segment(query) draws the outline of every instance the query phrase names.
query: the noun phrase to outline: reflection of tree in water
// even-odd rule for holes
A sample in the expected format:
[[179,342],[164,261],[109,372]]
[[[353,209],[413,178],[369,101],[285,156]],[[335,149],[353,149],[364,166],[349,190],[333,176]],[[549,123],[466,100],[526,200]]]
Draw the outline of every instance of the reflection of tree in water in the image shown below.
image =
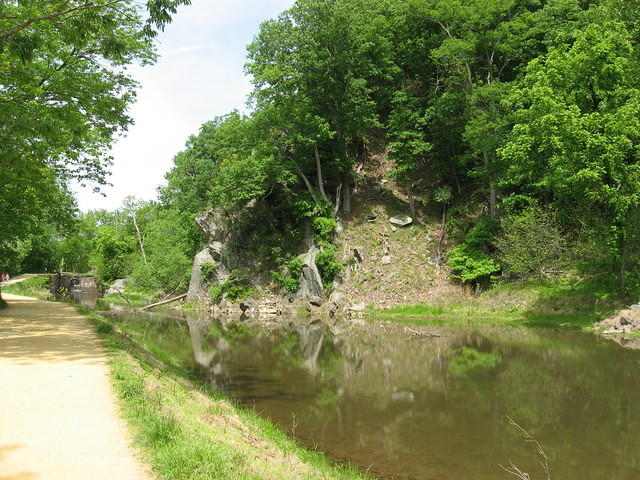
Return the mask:
[[234,395],[270,416],[289,431],[294,413],[299,437],[338,457],[348,456],[362,465],[374,464],[374,471],[402,471],[417,478],[446,476],[455,471],[456,478],[484,479],[499,476],[494,464],[511,460],[535,473],[535,455],[506,424],[505,415],[511,415],[542,442],[558,478],[605,478],[607,472],[617,471],[620,479],[636,478],[629,472],[638,471],[640,457],[634,446],[640,427],[640,389],[622,381],[621,369],[630,368],[632,352],[617,352],[606,346],[603,356],[590,337],[565,338],[556,332],[456,330],[437,338],[417,339],[409,337],[400,330],[384,331],[368,326],[340,334],[321,324],[288,325],[269,331],[258,328],[244,334],[192,320],[188,322],[195,361],[207,370],[213,385],[229,387]]

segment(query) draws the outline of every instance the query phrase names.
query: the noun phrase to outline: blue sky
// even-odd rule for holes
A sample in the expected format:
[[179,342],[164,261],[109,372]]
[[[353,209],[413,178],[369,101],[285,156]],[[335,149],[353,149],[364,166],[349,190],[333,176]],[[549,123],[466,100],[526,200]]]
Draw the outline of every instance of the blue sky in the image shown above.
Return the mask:
[[97,208],[114,209],[120,206],[124,197],[130,195],[147,200],[156,198],[156,187],[164,182],[164,174],[171,168],[173,156],[182,149],[188,136],[197,132],[202,123],[234,109],[244,110],[246,97],[250,90],[250,80],[242,73],[246,55],[246,45],[252,41],[262,21],[275,17],[293,4],[293,0],[193,0],[191,5],[180,9],[173,21],[159,37],[158,49],[160,57],[155,65],[142,68],[136,66],[130,71],[141,84],[136,104],[129,111],[136,123],[131,126],[125,138],[119,139],[111,153],[114,158],[110,180],[114,187],[102,189],[107,196],[92,193],[90,188],[75,188],[79,207],[84,211]]

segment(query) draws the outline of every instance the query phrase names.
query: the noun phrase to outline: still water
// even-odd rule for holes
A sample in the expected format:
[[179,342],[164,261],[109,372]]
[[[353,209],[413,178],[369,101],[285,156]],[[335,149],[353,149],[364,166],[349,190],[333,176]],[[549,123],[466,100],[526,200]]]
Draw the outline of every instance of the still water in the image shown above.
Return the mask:
[[122,317],[116,321],[133,336],[168,353],[166,357],[197,374],[214,390],[221,391],[269,418],[303,442],[340,461],[345,459],[379,477],[388,479],[477,480],[513,478],[499,467],[513,463],[536,479],[546,479],[534,447],[506,420],[508,415],[538,440],[545,449],[553,480],[636,480],[640,478],[640,354],[588,334],[547,330],[509,329],[439,329],[439,337],[418,337],[410,335],[403,326],[343,323],[332,326],[296,321],[261,326],[194,318],[180,319],[147,315]]

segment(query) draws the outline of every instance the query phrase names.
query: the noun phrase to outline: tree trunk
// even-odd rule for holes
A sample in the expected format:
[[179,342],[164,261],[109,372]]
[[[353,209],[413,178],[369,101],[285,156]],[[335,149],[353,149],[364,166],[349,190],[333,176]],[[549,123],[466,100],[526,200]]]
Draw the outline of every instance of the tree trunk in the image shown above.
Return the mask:
[[134,213],[132,219],[133,217],[133,221],[136,232],[137,239],[140,247],[143,259],[145,265],[147,265],[147,260],[144,248],[144,244],[138,226],[135,213]]
[[446,232],[445,228],[446,224],[446,217],[447,205],[445,202],[443,205],[442,217],[441,232],[438,244],[437,251],[437,264],[440,265],[443,259],[443,244]]
[[455,168],[454,167],[453,173],[454,179],[456,186],[457,192],[460,196],[462,193],[462,189],[459,180],[457,172]]
[[296,171],[301,178],[302,178],[304,183],[313,199],[315,203],[319,203],[316,193],[314,189],[309,180],[302,170],[298,167],[296,167]]
[[488,172],[489,178],[490,195],[489,197],[490,215],[491,219],[496,218],[496,213],[497,195],[493,176],[493,172],[489,172],[489,168],[490,164],[489,157],[486,151],[483,152],[484,162],[485,167]]
[[622,240],[623,243],[621,252],[620,267],[620,294],[623,298],[625,294],[626,278],[626,272],[627,252],[628,248],[627,247],[627,243],[625,239]]
[[345,178],[343,181],[342,196],[342,210],[343,214],[348,215],[351,213],[351,187],[349,179]]
[[141,310],[145,310],[153,308],[157,306],[158,306],[170,303],[186,298],[187,294],[185,293],[173,298],[166,300],[161,301],[142,307]]
[[331,203],[325,192],[323,182],[323,178],[320,158],[319,153],[317,148],[317,144],[314,144],[314,152],[315,156],[318,184],[319,190],[322,197],[326,202],[327,204],[331,205]]
[[342,196],[341,192],[342,188],[342,184],[341,182],[337,188],[335,198],[335,206],[333,212],[333,219],[337,218],[337,216],[340,210]]

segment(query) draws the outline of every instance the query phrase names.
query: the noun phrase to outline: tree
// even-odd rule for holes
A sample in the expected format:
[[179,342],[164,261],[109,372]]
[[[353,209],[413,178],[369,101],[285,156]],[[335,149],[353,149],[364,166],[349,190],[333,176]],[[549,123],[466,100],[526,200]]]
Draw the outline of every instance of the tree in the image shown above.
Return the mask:
[[549,277],[559,274],[562,266],[561,262],[566,251],[566,242],[553,212],[534,205],[527,208],[520,212],[512,214],[502,219],[500,223],[501,228],[493,243],[497,251],[497,256],[504,270],[523,277],[530,275],[537,275],[541,277]]
[[0,92],[0,117],[4,119],[0,139],[4,146],[1,157],[6,161],[29,160],[52,168],[59,179],[76,178],[104,184],[108,159],[107,152],[115,135],[124,131],[131,121],[125,109],[135,98],[135,83],[126,72],[126,66],[135,61],[150,63],[155,59],[152,40],[157,28],[163,28],[179,4],[187,4],[189,0],[148,0],[147,5],[148,20],[142,20],[143,10],[132,0],[103,1],[61,0],[46,2],[29,0],[21,2],[4,2],[0,8],[0,84],[4,86]]
[[155,59],[153,38],[158,30],[164,28],[179,5],[188,4],[190,0],[147,0],[145,9],[133,0],[58,0],[52,1],[25,0],[18,2],[1,2],[0,8],[0,116],[2,123],[0,130],[0,172],[0,229],[3,233],[3,245],[14,245],[38,231],[43,222],[47,221],[46,206],[55,205],[57,192],[64,191],[68,179],[91,181],[104,186],[110,160],[108,152],[115,137],[126,129],[131,122],[126,109],[134,101],[136,84],[125,70],[132,62],[150,63]]
[[397,70],[393,64],[386,20],[381,10],[361,0],[301,0],[275,20],[264,23],[256,39],[249,47],[249,61],[246,69],[252,76],[256,87],[253,96],[259,109],[275,105],[276,114],[290,112],[294,115],[278,117],[293,120],[283,125],[284,136],[288,137],[288,151],[301,171],[306,158],[312,159],[318,181],[317,189],[325,201],[330,201],[324,190],[323,167],[336,173],[335,186],[342,184],[342,205],[345,212],[350,210],[351,171],[355,151],[363,141],[363,137],[371,128],[379,125],[376,98],[385,89],[380,87],[391,81]]
[[611,247],[613,263],[618,267],[621,294],[625,288],[625,275],[629,259],[630,237],[640,203],[640,160],[638,154],[640,143],[640,90],[637,53],[630,34],[623,24],[608,22],[603,24],[593,24],[581,31],[573,32],[571,44],[552,47],[548,54],[530,63],[522,86],[511,95],[511,107],[515,109],[515,124],[508,142],[499,152],[501,158],[508,163],[505,180],[534,190],[539,196],[551,198],[564,218],[594,224],[596,217],[608,222],[604,244]]

